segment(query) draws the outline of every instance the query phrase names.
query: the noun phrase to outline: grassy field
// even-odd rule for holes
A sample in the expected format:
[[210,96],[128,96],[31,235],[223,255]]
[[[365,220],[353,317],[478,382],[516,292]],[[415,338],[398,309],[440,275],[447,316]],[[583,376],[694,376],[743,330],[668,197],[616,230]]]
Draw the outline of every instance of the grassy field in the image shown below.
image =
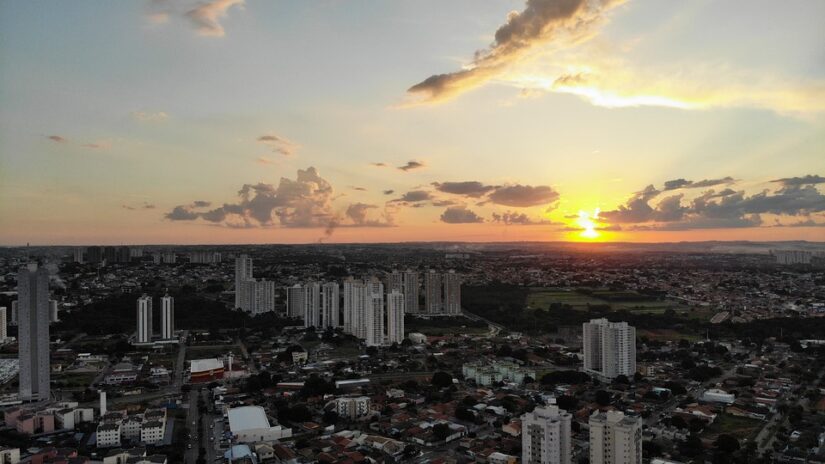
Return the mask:
[[593,305],[602,305],[608,303],[603,300],[585,295],[572,291],[536,288],[537,289],[531,289],[527,299],[527,307],[534,309],[548,309],[550,304],[557,303],[570,305],[575,309],[586,309],[588,304]]
[[651,340],[664,342],[669,341],[678,341],[684,339],[693,342],[703,339],[700,335],[689,333],[680,332],[675,330],[667,329],[656,329],[654,330],[640,329],[636,331],[638,337],[645,337]]
[[88,373],[57,374],[52,376],[52,381],[57,385],[61,386],[61,388],[83,388],[88,387],[95,378],[97,374],[92,372]]
[[714,437],[723,434],[728,434],[733,436],[740,440],[750,438],[760,430],[765,423],[759,420],[725,414],[719,414],[712,425],[706,429],[705,434],[709,437]]
[[548,310],[551,304],[563,304],[571,306],[574,310],[587,310],[589,306],[608,306],[613,310],[625,310],[636,313],[655,314],[661,314],[670,309],[681,311],[687,309],[674,302],[650,299],[645,296],[632,292],[595,291],[588,295],[571,290],[544,288],[535,288],[530,290],[527,299],[528,308]]

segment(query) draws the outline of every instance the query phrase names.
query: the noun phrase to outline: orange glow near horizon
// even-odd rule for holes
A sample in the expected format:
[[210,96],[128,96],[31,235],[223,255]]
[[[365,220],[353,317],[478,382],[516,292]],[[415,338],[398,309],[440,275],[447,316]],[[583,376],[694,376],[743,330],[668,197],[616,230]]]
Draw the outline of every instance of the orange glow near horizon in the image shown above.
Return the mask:
[[583,229],[579,234],[580,237],[590,240],[598,239],[600,235],[596,228],[596,224],[595,220],[598,220],[598,216],[600,211],[597,207],[591,216],[587,211],[581,210],[579,212],[579,216],[576,222],[578,226]]

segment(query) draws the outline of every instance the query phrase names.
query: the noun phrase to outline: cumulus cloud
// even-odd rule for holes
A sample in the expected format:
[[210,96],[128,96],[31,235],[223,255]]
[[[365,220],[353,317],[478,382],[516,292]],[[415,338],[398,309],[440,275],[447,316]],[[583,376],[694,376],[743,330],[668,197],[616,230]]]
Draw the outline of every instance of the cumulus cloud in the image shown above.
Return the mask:
[[386,210],[381,218],[370,218],[368,213],[372,210],[378,209],[378,206],[373,204],[357,203],[350,204],[346,210],[345,214],[350,220],[349,226],[360,227],[390,227],[394,225],[393,217]]
[[770,181],[776,183],[780,183],[785,186],[813,185],[818,184],[825,183],[825,177],[818,175],[807,175],[800,177],[782,178]]
[[511,211],[507,211],[501,214],[497,213],[492,213],[492,222],[508,225],[544,225],[552,223],[548,220],[538,219],[534,220],[525,213],[520,213]]
[[398,169],[406,172],[409,171],[422,168],[425,166],[422,162],[414,160],[411,160],[401,166],[398,166]]
[[497,187],[488,195],[487,199],[494,204],[513,207],[528,207],[547,204],[552,208],[554,203],[559,199],[559,193],[549,186],[545,186],[541,185],[537,186],[515,184]]
[[505,72],[509,67],[525,58],[536,47],[553,42],[560,44],[573,43],[589,38],[608,10],[623,1],[619,0],[527,0],[524,10],[520,12],[513,11],[508,15],[506,23],[496,31],[493,43],[486,49],[477,52],[470,64],[463,69],[452,73],[434,75],[411,87],[408,93],[419,98],[418,103],[433,103],[449,99],[483,84]]
[[299,146],[295,143],[283,137],[272,134],[268,134],[257,137],[257,141],[270,148],[274,152],[282,155],[289,156],[295,153]]
[[695,182],[681,178],[664,182],[664,191],[684,188],[704,188],[711,187],[723,184],[731,184],[735,182],[733,178],[729,176],[717,179],[706,179]]
[[244,0],[213,0],[201,4],[185,13],[185,15],[195,27],[198,34],[202,36],[213,37],[222,37],[226,34],[220,20],[227,16],[229,10],[234,6],[242,7],[244,4]]
[[460,195],[476,198],[481,197],[497,187],[483,184],[477,181],[463,181],[461,182],[445,182],[441,183],[437,182],[433,182],[432,185],[439,191],[445,193]]
[[140,122],[160,122],[165,121],[168,117],[168,113],[161,111],[154,112],[142,111],[135,111],[131,113],[132,118]]
[[447,208],[441,215],[439,219],[443,222],[452,224],[469,223],[480,223],[484,222],[484,219],[464,206],[456,206]]
[[388,190],[383,190],[382,194],[383,193],[385,195],[392,195],[396,191],[392,189],[386,189]]
[[[711,189],[687,201],[682,194],[661,198],[653,205],[653,201],[663,192],[650,185],[643,190],[634,194],[625,204],[612,211],[601,212],[600,217],[614,224],[636,224],[630,228],[637,230],[682,230],[712,228],[756,227],[763,223],[762,215],[767,214],[779,216],[804,217],[825,211],[825,196],[813,185],[818,183],[816,177],[777,179],[783,185],[774,191],[766,190],[748,195],[743,190],[738,191],[728,188],[718,192]],[[715,185],[725,182],[707,181]]]

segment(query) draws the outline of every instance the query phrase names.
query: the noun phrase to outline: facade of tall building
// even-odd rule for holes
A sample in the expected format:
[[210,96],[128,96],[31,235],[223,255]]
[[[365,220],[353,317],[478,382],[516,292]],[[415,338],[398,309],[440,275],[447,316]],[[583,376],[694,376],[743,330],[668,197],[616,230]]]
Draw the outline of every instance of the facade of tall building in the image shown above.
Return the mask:
[[340,326],[339,322],[340,292],[338,282],[328,282],[323,284],[321,291],[321,322],[320,326],[324,328],[336,328]]
[[405,296],[399,289],[388,292],[386,302],[387,326],[387,338],[386,343],[390,345],[394,343],[402,343],[404,338]]
[[590,440],[590,464],[642,464],[642,418],[626,416],[620,411],[597,412],[589,418]]
[[0,344],[5,343],[7,336],[7,307],[0,307]]
[[299,284],[296,284],[287,288],[287,316],[291,318],[302,318],[305,306],[304,298],[305,294],[303,286]]
[[174,338],[174,298],[168,295],[161,297],[160,329],[161,338],[166,340]]
[[59,313],[58,302],[55,300],[49,300],[49,322],[54,323],[59,322]]
[[385,289],[388,294],[394,290],[401,292],[403,291],[403,274],[399,271],[395,270],[387,274],[386,278]]
[[544,407],[538,407],[531,412],[521,416],[522,424],[522,464],[571,464],[571,425],[572,415],[554,405]]
[[245,254],[243,254],[235,259],[235,309],[241,308],[241,294],[240,290],[242,281],[253,279],[253,264],[252,259]]
[[[378,292],[372,291],[367,295],[366,302],[364,326],[363,330],[365,342],[367,346],[383,346],[385,341],[384,332],[384,307],[383,284],[379,284],[381,289]],[[369,289],[375,288],[371,285]]]
[[77,247],[73,249],[73,262],[80,264],[86,263],[85,262],[85,248],[81,247]]
[[18,300],[13,300],[11,306],[11,312],[9,324],[17,326],[18,325],[19,315],[19,310],[18,312],[19,305]]
[[240,288],[241,294],[240,308],[244,311],[254,316],[268,312],[273,311],[275,304],[275,283],[271,281],[248,279],[241,282]]
[[304,285],[304,307],[302,316],[301,316],[304,322],[304,327],[319,327],[321,322],[321,284],[317,282],[311,282]]
[[18,276],[18,319],[19,393],[22,400],[45,400],[50,398],[50,364],[49,341],[49,274],[45,268],[38,268],[36,264],[32,264],[20,269]]
[[437,314],[443,312],[442,287],[442,276],[434,270],[429,270],[425,275],[425,312],[429,314]]
[[153,333],[153,325],[152,327],[153,317],[152,300],[150,296],[144,294],[137,301],[136,318],[137,322],[136,343],[147,343],[151,342]]
[[457,315],[461,314],[461,276],[451,269],[449,272],[443,275],[444,297],[443,307],[446,314]]
[[363,283],[350,277],[343,282],[343,310],[342,314],[343,318],[342,323],[345,333],[354,335],[355,331],[355,317],[356,309],[360,301],[363,297]]
[[405,296],[405,313],[417,313],[419,310],[419,276],[417,271],[408,270],[403,273],[403,287],[401,291]]
[[607,379],[612,379],[620,375],[631,377],[636,373],[636,343],[635,328],[624,322],[610,322],[606,319],[594,319],[589,322],[583,324],[583,345],[584,371],[591,374]]
[[189,262],[193,264],[210,264],[221,263],[221,253],[217,252],[203,251],[198,251],[194,252],[189,252]]

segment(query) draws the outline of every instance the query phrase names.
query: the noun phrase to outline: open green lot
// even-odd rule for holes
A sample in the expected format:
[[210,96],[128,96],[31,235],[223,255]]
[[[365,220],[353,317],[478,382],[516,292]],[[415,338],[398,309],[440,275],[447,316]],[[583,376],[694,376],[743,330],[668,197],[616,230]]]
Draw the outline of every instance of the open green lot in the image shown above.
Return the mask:
[[740,440],[750,438],[758,432],[765,423],[759,420],[725,414],[719,414],[713,424],[705,430],[705,434],[709,437],[714,437],[723,434],[728,434],[733,436]]
[[622,291],[596,290],[588,294],[572,290],[545,288],[534,288],[529,291],[527,298],[527,307],[535,309],[549,310],[552,304],[559,304],[568,305],[575,310],[586,310],[590,307],[596,306],[601,307],[609,306],[613,310],[627,310],[635,313],[660,314],[669,309],[683,312],[686,308],[673,301],[654,299],[634,292]]

